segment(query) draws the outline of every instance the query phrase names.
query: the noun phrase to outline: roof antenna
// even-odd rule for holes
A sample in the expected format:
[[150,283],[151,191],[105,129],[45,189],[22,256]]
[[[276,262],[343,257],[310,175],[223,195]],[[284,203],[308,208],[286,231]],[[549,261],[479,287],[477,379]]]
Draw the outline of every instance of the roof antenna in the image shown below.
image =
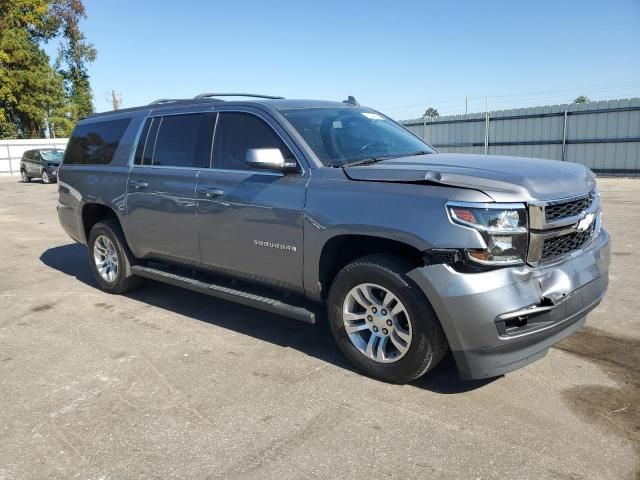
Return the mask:
[[359,107],[360,105],[358,101],[356,100],[354,96],[349,95],[347,99],[348,100],[343,100],[343,103],[351,104],[352,105],[357,106]]

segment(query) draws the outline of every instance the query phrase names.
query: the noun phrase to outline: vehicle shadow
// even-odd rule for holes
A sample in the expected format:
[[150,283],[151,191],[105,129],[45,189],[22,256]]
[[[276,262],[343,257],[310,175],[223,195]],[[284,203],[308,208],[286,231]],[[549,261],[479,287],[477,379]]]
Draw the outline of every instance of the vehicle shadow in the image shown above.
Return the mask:
[[[211,297],[184,289],[152,281],[146,281],[146,285],[125,295],[140,302],[170,311],[284,347],[292,348],[350,371],[355,371],[336,346],[324,317],[316,325],[310,325],[266,312]],[[87,249],[82,245],[74,243],[48,249],[40,255],[40,260],[47,266],[59,271],[93,287],[98,287],[87,265]],[[492,382],[496,378],[474,381],[461,381],[458,376],[453,357],[449,354],[431,373],[411,384],[415,387],[442,394],[457,394],[477,389]]]

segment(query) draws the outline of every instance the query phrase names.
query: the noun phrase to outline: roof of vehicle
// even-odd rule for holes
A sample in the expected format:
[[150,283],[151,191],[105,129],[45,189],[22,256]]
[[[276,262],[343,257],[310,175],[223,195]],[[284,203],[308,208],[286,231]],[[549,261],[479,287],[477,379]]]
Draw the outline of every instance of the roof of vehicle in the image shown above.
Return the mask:
[[298,99],[270,98],[252,98],[245,100],[234,100],[228,101],[213,97],[206,98],[180,99],[166,99],[153,102],[147,105],[93,114],[86,118],[93,118],[117,114],[121,114],[130,112],[151,111],[158,111],[174,109],[177,107],[208,104],[224,105],[225,107],[242,106],[266,107],[276,110],[319,108],[353,108],[357,106],[351,103],[333,101]]
[[64,149],[62,148],[45,147],[41,148],[37,148],[26,150],[22,153],[24,154],[34,152],[53,151],[64,151]]

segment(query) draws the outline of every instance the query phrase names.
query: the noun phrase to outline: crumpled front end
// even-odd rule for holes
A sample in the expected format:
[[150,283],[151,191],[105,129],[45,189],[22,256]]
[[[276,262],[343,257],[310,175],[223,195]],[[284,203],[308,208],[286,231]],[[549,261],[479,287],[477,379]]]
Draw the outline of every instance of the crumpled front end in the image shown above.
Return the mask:
[[411,277],[427,295],[442,324],[462,378],[485,378],[499,375],[515,370],[544,356],[549,347],[566,337],[584,324],[587,313],[599,304],[607,290],[610,259],[609,234],[602,228],[583,250],[559,263],[537,266],[525,265],[472,273],[457,271],[451,265],[443,264],[424,266],[410,272]]

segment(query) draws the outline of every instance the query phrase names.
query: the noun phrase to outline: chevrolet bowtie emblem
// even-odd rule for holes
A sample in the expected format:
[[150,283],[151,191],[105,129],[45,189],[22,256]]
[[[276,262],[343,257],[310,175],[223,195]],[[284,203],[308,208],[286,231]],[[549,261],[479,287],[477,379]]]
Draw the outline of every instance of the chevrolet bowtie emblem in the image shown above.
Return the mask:
[[585,231],[590,227],[593,222],[595,217],[595,213],[589,213],[578,223],[576,229],[581,232]]

